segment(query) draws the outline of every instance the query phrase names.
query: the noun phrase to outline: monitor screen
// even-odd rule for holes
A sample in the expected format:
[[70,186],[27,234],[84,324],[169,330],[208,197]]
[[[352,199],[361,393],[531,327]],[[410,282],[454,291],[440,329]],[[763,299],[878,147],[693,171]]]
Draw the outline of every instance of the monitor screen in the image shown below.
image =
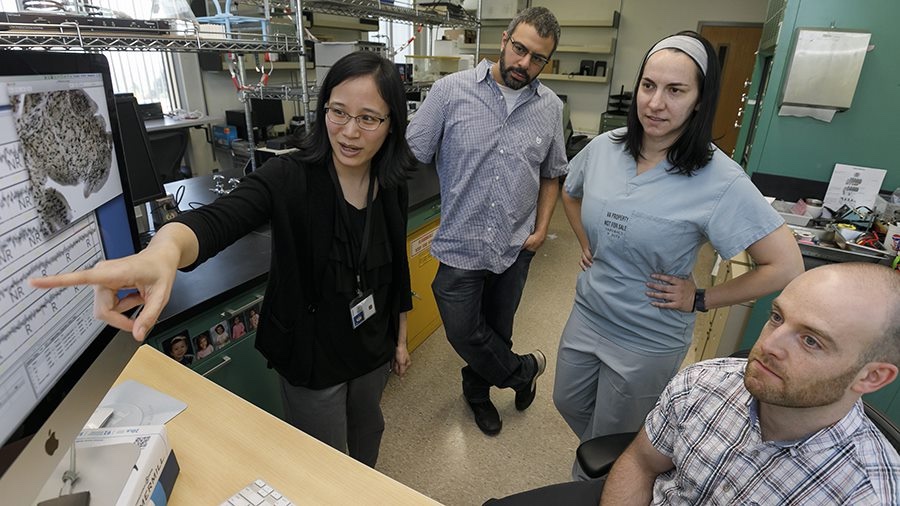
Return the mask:
[[133,338],[93,318],[93,290],[81,286],[43,291],[30,287],[28,278],[88,268],[100,261],[137,252],[137,231],[122,185],[121,154],[107,60],[102,55],[0,50],[0,447],[0,496],[19,504],[31,502],[136,347]]
[[254,126],[264,129],[271,126],[280,125],[285,123],[283,104],[282,100],[270,99],[257,99],[253,98],[251,102],[252,117]]
[[131,199],[134,204],[141,204],[165,196],[165,191],[153,162],[148,135],[135,98],[132,93],[125,93],[114,96],[124,161]]

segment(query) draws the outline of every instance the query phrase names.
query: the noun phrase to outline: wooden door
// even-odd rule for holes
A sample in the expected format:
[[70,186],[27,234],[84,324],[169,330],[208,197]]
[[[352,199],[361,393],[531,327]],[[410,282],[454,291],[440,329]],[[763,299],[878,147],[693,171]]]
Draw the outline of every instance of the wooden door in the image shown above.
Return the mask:
[[762,25],[737,24],[735,25],[701,25],[700,34],[707,38],[716,50],[722,70],[721,90],[713,128],[713,140],[725,154],[732,156],[739,131],[735,124],[740,124],[739,111],[743,110],[744,102],[742,97],[750,88],[744,84],[751,78],[755,62],[755,57],[762,31]]

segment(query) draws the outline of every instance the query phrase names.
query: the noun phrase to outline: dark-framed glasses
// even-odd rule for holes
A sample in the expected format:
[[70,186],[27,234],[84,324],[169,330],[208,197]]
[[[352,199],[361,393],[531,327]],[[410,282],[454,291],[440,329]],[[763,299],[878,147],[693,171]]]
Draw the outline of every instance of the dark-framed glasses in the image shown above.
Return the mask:
[[509,37],[510,44],[515,54],[521,57],[524,57],[529,54],[531,55],[530,64],[542,67],[549,63],[548,57],[530,51],[527,47],[520,43]]
[[376,116],[369,114],[362,114],[357,116],[351,115],[340,109],[330,107],[326,107],[325,110],[327,120],[338,125],[346,125],[351,119],[356,120],[357,125],[363,130],[372,131],[377,130],[384,121],[388,118]]

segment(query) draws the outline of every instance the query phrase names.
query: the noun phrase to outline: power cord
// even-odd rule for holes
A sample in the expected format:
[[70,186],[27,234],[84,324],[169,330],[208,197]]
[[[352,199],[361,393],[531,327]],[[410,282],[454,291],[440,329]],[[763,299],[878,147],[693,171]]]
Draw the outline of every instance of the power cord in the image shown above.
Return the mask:
[[183,198],[186,191],[186,187],[184,185],[180,185],[176,191],[174,196],[176,209],[180,208],[180,203]]

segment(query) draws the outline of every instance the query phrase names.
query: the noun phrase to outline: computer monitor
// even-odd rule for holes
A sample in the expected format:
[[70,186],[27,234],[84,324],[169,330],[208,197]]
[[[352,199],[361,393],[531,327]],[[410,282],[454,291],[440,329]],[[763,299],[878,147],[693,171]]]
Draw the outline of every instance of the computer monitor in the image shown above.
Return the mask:
[[253,98],[251,102],[253,125],[259,127],[264,131],[266,128],[277,125],[281,125],[285,123],[285,119],[283,109],[283,104],[281,100],[273,99],[257,99]]
[[[272,126],[285,124],[285,120],[282,101],[274,99],[258,99],[252,98],[250,103],[251,107],[251,123],[254,130],[254,141],[259,142],[268,140],[268,128]],[[243,109],[226,110],[226,120],[228,124],[235,127],[239,138],[247,140],[246,117]]]
[[115,94],[115,105],[128,184],[126,189],[130,191],[131,200],[135,205],[144,203],[165,196],[165,191],[154,164],[147,131],[135,97],[130,93]]
[[108,64],[103,55],[3,49],[0,53],[0,447],[0,503],[31,504],[109,387],[138,346],[132,337],[92,318],[93,290],[81,286],[43,291],[28,285],[28,278],[90,267],[101,260],[125,256],[137,251],[138,239],[134,218],[122,188],[121,152]]

